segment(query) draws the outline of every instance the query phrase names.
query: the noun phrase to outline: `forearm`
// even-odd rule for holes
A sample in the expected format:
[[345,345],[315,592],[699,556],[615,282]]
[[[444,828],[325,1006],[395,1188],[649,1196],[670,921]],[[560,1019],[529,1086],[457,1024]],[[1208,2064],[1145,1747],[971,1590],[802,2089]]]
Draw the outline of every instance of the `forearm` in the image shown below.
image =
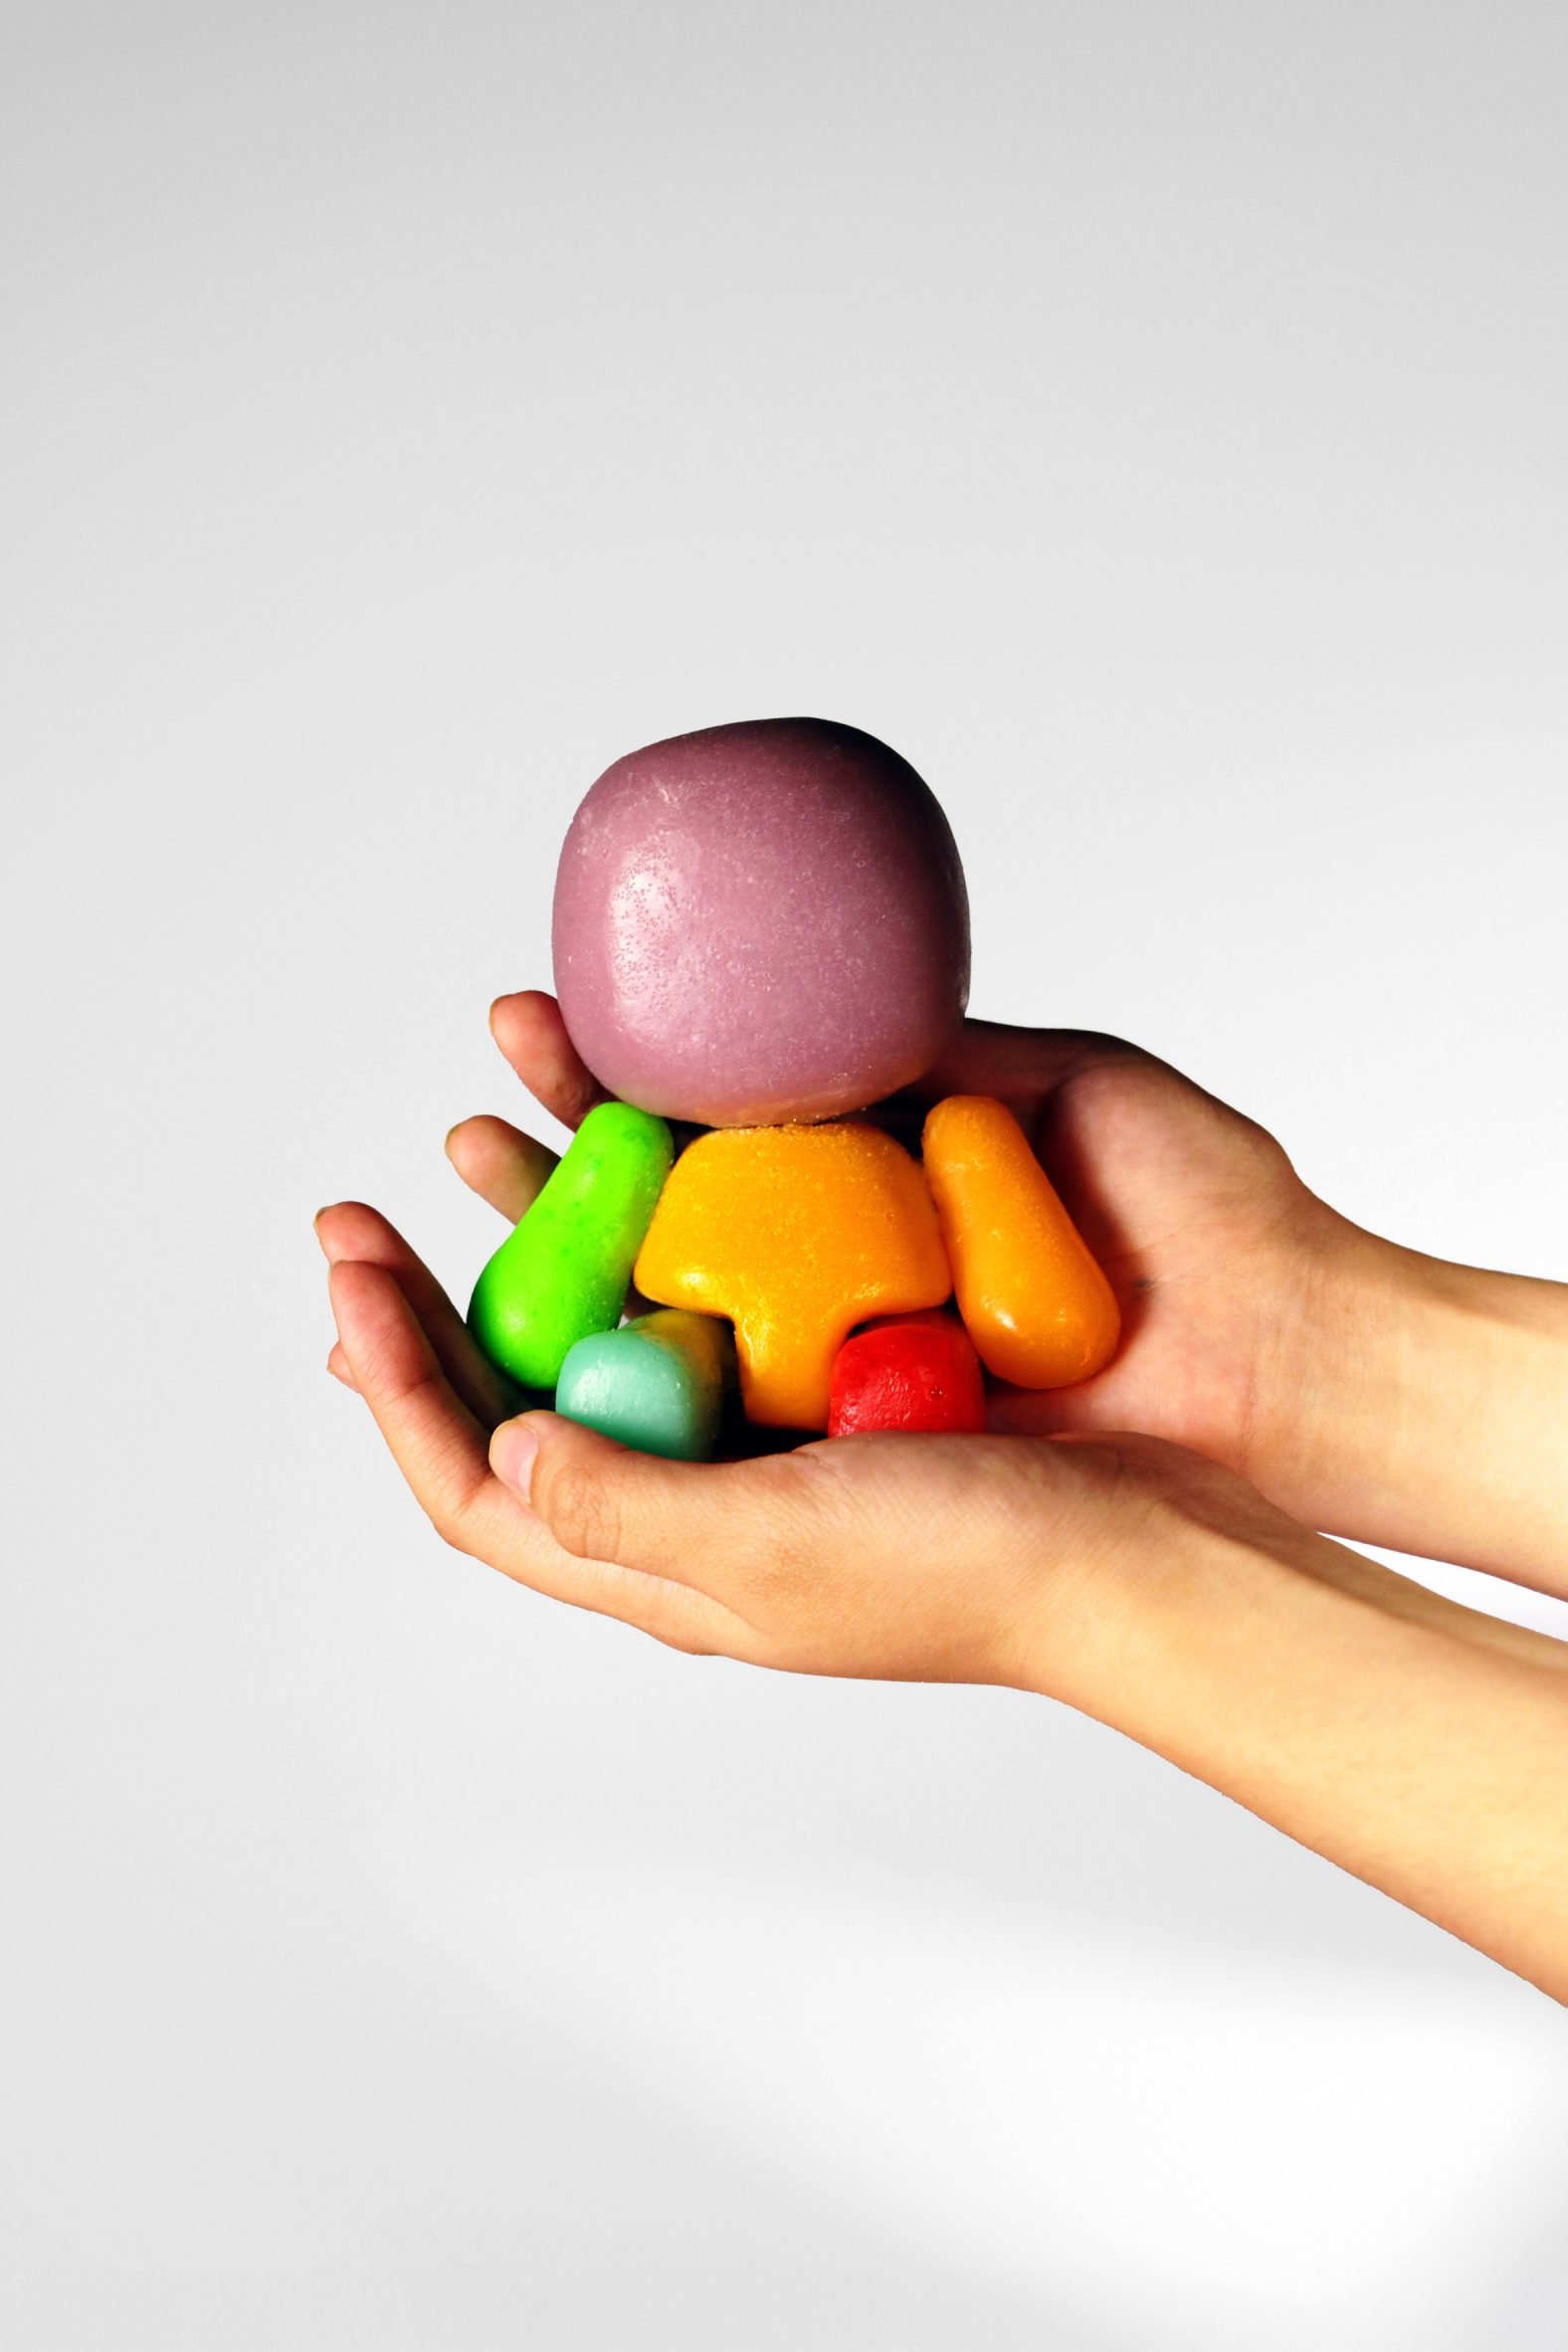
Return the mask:
[[1553,1593],[1568,1594],[1568,1285],[1451,1266],[1344,1227],[1302,1309],[1311,1377],[1296,1380],[1297,1413],[1261,1483],[1289,1514],[1336,1534],[1486,1570]]
[[1064,1677],[1060,1637],[1037,1686],[1065,1696],[1228,1795],[1295,1839],[1459,1935],[1560,1999],[1568,2001],[1568,1650],[1551,1640],[1474,1615],[1323,1539],[1304,1535],[1276,1550],[1198,1530],[1178,1533],[1163,1560],[1134,1559],[1102,1580],[1079,1613],[1072,1666]]

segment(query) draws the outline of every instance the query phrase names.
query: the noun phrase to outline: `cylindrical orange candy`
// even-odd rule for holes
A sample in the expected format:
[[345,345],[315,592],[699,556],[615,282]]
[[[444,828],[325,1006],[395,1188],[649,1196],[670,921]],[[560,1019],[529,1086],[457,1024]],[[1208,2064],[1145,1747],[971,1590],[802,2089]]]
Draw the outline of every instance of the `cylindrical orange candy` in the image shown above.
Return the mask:
[[994,1376],[1027,1389],[1055,1388],[1082,1381],[1104,1367],[1116,1349],[1120,1325],[1118,1305],[1106,1277],[1078,1232],[1011,1110],[994,1098],[962,1094],[944,1099],[926,1117],[923,1142],[924,1169],[941,1224],[959,1310],[982,1362]]

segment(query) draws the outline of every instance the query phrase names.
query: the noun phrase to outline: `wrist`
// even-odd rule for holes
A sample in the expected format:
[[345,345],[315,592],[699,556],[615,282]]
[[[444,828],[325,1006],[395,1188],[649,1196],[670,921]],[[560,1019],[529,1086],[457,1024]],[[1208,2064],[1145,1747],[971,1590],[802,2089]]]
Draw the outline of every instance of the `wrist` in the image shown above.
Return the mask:
[[1152,1746],[1176,1659],[1186,1645],[1228,1625],[1238,1595],[1278,1575],[1269,1545],[1320,1545],[1323,1540],[1294,1525],[1230,1471],[1164,1443],[1128,1435],[1024,1441],[1046,1448],[1069,1475],[1056,1488],[1029,1565],[1029,1600],[1012,1611],[1012,1640],[1001,1680],[1074,1706]]
[[1558,1591],[1568,1590],[1568,1286],[1448,1264],[1361,1232],[1338,1218],[1299,1285],[1300,1310],[1269,1382],[1287,1406],[1251,1467],[1257,1481],[1283,1510],[1327,1532],[1472,1566]]

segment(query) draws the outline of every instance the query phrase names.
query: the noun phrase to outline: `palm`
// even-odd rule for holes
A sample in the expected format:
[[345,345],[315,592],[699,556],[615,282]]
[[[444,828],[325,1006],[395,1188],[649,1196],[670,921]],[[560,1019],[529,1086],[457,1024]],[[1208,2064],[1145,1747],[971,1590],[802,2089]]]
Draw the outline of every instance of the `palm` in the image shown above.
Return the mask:
[[[1106,1372],[1072,1390],[997,1396],[995,1425],[1012,1430],[1133,1429],[1197,1449],[1246,1471],[1263,1474],[1282,1412],[1294,1406],[1288,1353],[1319,1247],[1338,1220],[1300,1183],[1281,1148],[1264,1131],[1165,1066],[1111,1039],[1010,1032],[1008,1046],[1026,1060],[1010,1088],[987,1086],[1010,1101],[1118,1295],[1123,1315],[1123,1342]],[[995,1033],[973,1057],[984,1067]]]

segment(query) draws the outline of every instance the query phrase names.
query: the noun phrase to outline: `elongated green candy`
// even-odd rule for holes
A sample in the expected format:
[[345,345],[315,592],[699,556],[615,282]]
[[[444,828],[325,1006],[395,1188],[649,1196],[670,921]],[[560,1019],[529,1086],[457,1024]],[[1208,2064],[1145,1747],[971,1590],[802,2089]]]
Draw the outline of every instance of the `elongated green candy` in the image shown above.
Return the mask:
[[611,1330],[619,1320],[633,1264],[674,1158],[671,1130],[663,1120],[623,1102],[606,1102],[588,1111],[567,1151],[520,1222],[481,1272],[467,1318],[475,1339],[493,1363],[524,1387],[553,1389],[570,1348],[587,1335]]
[[701,1461],[710,1457],[717,1439],[725,1387],[734,1379],[734,1344],[729,1324],[720,1318],[682,1309],[660,1309],[615,1330],[586,1337],[572,1347],[563,1366],[555,1400],[557,1412],[637,1450],[677,1460]]

